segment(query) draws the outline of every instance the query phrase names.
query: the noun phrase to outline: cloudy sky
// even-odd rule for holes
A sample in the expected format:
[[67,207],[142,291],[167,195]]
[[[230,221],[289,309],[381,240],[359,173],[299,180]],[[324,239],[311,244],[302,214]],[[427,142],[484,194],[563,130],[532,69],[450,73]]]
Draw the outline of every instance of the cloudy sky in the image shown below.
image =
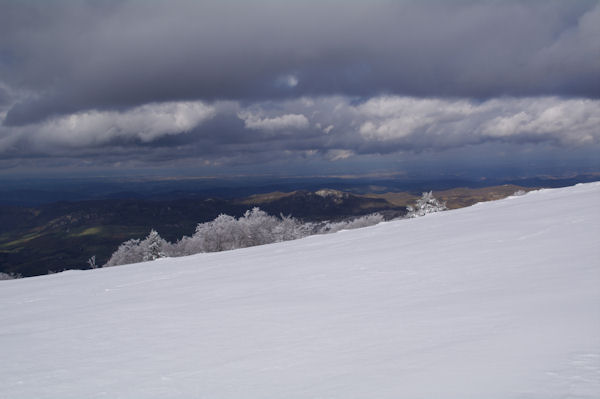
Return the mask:
[[344,0],[258,1],[141,1],[44,1],[0,0],[0,174],[114,171],[118,173],[153,171],[207,175],[238,174],[287,174],[450,173],[475,175],[520,175],[600,172],[600,2],[587,0],[461,1]]

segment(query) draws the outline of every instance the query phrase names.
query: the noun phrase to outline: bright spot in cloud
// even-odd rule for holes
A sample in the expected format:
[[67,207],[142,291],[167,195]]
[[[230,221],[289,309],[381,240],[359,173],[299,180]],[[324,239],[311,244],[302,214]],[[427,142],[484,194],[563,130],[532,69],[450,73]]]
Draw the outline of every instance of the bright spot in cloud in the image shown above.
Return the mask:
[[354,155],[354,152],[350,150],[340,149],[332,149],[327,152],[327,157],[332,161],[336,161],[346,159]]
[[290,75],[286,75],[279,77],[276,81],[276,85],[282,87],[293,88],[297,86],[299,82],[298,78],[294,75],[292,74],[288,74]]
[[253,114],[249,112],[238,112],[238,117],[244,121],[245,126],[247,129],[268,131],[290,130],[299,130],[309,128],[309,120],[302,114],[286,114],[270,118],[266,117],[262,118],[258,115]]

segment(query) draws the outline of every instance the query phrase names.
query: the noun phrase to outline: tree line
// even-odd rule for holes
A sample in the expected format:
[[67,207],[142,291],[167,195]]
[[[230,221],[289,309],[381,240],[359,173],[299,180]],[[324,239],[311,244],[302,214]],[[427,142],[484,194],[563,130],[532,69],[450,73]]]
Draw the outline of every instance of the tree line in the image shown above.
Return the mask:
[[[131,239],[122,243],[103,267],[107,267],[153,260],[164,257],[174,257],[183,256],[206,252],[216,252],[267,244],[297,239],[316,234],[327,234],[345,230],[371,226],[384,221],[384,217],[378,212],[349,220],[337,222],[305,223],[290,216],[272,216],[256,207],[237,218],[223,213],[212,221],[198,224],[193,236],[184,236],[175,243],[171,243],[160,237],[159,233],[153,229],[145,239]],[[409,206],[406,217],[411,218],[447,209],[445,203],[438,201],[431,192],[425,192],[416,202],[414,206]],[[91,257],[88,263],[95,266],[95,257]]]

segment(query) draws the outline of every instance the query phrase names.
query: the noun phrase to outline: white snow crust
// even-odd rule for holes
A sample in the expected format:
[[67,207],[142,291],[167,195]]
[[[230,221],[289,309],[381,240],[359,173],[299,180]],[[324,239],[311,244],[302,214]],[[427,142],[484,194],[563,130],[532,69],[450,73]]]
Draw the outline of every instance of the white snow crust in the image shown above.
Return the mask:
[[292,399],[297,398],[503,398],[600,398],[600,182],[571,187],[531,192],[527,195],[331,235],[315,236],[292,242],[87,271],[71,271],[53,275],[0,282],[0,398],[228,398]]

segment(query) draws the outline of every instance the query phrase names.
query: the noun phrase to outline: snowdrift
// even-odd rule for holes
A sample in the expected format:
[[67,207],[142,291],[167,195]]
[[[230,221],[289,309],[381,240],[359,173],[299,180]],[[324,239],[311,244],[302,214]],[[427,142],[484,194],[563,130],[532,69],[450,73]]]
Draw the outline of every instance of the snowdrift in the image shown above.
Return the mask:
[[74,271],[40,277],[0,282],[0,398],[413,398],[600,398],[600,182],[560,189],[543,190],[495,202],[362,229],[265,246],[87,271]]

